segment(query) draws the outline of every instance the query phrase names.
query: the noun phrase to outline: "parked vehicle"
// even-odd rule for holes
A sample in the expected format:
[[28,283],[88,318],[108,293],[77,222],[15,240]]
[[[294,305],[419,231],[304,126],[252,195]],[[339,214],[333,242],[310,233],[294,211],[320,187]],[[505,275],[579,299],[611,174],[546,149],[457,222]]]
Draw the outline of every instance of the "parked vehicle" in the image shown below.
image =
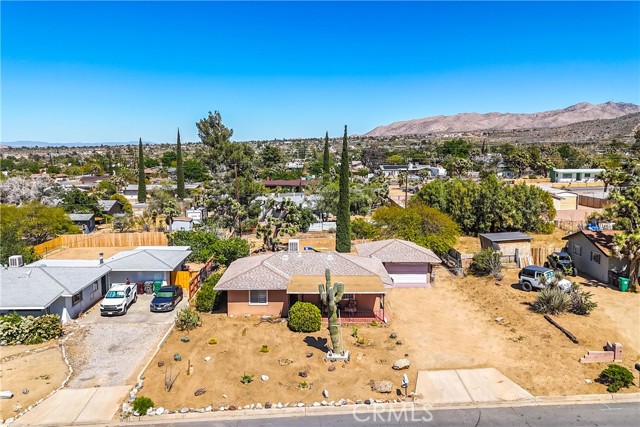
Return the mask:
[[164,286],[158,290],[150,304],[150,308],[151,312],[164,312],[171,311],[183,300],[183,289],[179,286]]
[[137,301],[136,286],[135,284],[119,284],[111,287],[100,304],[100,309],[101,315],[122,315],[126,314],[130,305]]
[[571,257],[568,253],[563,251],[564,252],[555,252],[548,256],[547,260],[544,264],[544,267],[553,269],[557,271],[561,272],[566,275],[577,276],[577,270]]
[[[549,268],[532,265],[522,268],[518,275],[520,284],[522,289],[527,292],[533,289],[542,289],[546,287],[548,283],[556,278],[555,270]],[[570,292],[572,284],[568,279],[564,279],[557,281],[556,286],[564,292]]]

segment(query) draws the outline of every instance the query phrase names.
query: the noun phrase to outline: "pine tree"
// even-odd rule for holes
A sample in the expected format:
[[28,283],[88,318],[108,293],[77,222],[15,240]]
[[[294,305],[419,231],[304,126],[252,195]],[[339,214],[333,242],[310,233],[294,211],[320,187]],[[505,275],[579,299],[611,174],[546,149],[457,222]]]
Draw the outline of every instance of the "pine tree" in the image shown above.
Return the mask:
[[349,253],[351,250],[350,209],[349,190],[349,163],[347,129],[345,124],[340,170],[339,189],[339,198],[337,215],[336,251],[342,253]]
[[182,155],[181,146],[180,133],[178,128],[177,139],[177,152],[176,163],[177,185],[177,196],[180,200],[184,199],[185,195],[184,171],[183,164],[183,159]]
[[138,166],[138,203],[146,203],[146,185],[144,167],[144,161],[142,141],[140,137],[139,141]]
[[329,181],[331,176],[330,172],[330,166],[329,141],[328,132],[326,132],[325,139],[323,158],[323,180],[325,183]]

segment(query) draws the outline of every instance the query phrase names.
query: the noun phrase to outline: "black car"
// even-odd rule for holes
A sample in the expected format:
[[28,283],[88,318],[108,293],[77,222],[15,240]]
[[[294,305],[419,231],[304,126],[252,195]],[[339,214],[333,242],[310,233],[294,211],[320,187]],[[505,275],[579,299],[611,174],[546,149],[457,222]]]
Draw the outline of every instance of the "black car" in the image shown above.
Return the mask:
[[150,304],[150,308],[151,312],[161,312],[172,311],[179,303],[183,298],[183,289],[179,286],[163,286],[156,292],[154,297]]
[[550,268],[568,275],[576,276],[577,272],[572,259],[570,255],[566,252],[555,252],[548,256],[547,260],[544,264],[545,267]]

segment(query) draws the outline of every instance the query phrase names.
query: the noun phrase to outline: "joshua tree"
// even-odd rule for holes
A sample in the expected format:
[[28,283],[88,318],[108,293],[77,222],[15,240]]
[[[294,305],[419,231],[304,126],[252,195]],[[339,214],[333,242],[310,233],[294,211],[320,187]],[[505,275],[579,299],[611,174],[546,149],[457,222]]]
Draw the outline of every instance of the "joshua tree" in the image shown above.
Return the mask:
[[331,281],[331,274],[329,269],[325,269],[326,284],[319,283],[319,287],[320,297],[323,304],[327,305],[328,309],[328,320],[329,328],[333,349],[333,353],[342,353],[343,349],[340,334],[337,316],[337,301],[340,301],[344,292],[344,284],[340,282],[336,282],[332,286]]

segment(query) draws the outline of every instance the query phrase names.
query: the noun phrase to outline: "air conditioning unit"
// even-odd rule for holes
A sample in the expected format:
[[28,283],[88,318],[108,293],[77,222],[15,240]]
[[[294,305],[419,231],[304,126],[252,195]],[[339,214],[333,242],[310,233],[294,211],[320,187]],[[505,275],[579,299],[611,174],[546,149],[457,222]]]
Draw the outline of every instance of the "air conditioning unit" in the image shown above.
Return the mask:
[[9,267],[22,267],[24,264],[22,255],[15,255],[9,257]]
[[299,252],[299,240],[297,239],[290,239],[288,242],[288,251],[291,252]]

